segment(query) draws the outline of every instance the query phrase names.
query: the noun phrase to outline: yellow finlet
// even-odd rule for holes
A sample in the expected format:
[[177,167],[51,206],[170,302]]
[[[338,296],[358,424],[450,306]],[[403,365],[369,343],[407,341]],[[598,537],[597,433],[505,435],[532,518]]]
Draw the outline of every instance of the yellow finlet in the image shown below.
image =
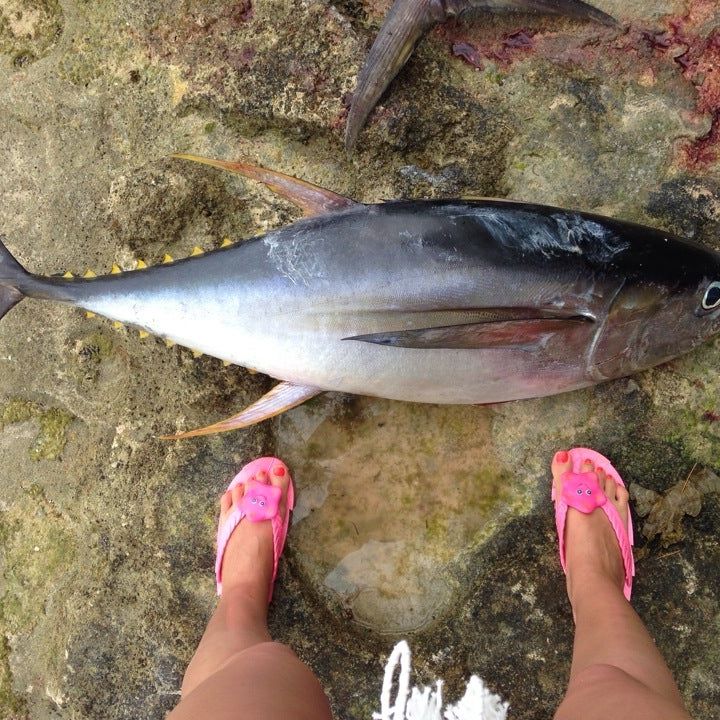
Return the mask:
[[123,324],[119,321],[115,320],[112,324],[115,329],[121,329],[123,326]]
[[222,248],[227,247],[233,245],[233,242],[227,237],[222,240],[222,242],[220,246]]
[[167,253],[166,253],[163,258],[162,261],[164,263],[171,263],[174,261],[172,256]]
[[168,338],[167,337],[164,341],[166,346],[169,348],[173,347],[176,343],[172,340]]
[[204,254],[204,250],[198,246],[194,246],[190,254],[190,256],[196,256]]
[[83,276],[83,278],[92,278],[96,277],[96,275],[91,269],[87,269]]
[[96,313],[95,313],[91,311],[86,311],[85,315],[87,319],[88,318],[92,318],[96,317]]
[[136,269],[141,270],[141,269],[145,269],[148,267],[146,262],[142,259],[138,259],[136,265]]
[[150,333],[142,329],[141,329],[138,331],[140,339],[144,339],[148,337],[149,337]]
[[258,373],[258,371],[257,370],[253,368],[247,367],[246,369],[249,374],[254,375]]
[[227,367],[231,365],[232,364],[230,361],[224,360],[223,359],[222,363],[224,367]]
[[197,350],[192,350],[193,357],[197,358],[203,355],[203,354],[201,351]]
[[113,274],[118,274],[122,273],[122,269],[115,263],[113,263],[110,273]]
[[74,277],[73,273],[69,271],[66,271],[62,276],[62,277],[67,279],[72,278]]

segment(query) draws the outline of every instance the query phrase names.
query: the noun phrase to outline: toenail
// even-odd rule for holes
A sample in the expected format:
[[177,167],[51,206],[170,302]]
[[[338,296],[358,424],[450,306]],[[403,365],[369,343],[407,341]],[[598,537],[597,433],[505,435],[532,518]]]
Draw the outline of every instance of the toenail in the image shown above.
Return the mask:
[[556,453],[556,461],[559,463],[565,463],[568,461],[569,457],[569,453],[565,451],[560,451]]
[[285,474],[285,468],[281,466],[276,466],[273,471],[274,475],[278,476],[279,477],[283,477]]

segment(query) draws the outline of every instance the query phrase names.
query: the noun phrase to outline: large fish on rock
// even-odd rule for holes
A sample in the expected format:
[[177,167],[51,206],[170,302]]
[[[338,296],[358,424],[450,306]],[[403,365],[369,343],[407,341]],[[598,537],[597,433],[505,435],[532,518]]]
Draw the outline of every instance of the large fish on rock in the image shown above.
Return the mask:
[[720,253],[636,224],[553,207],[496,200],[397,201],[364,205],[288,176],[251,165],[183,156],[253,177],[301,206],[310,217],[238,244],[154,267],[90,278],[41,277],[29,273],[0,245],[0,316],[26,296],[71,304],[233,363],[255,368],[283,381],[239,415],[201,429],[174,435],[182,437],[245,427],[287,410],[326,390],[429,403],[472,404],[514,400],[560,393],[633,373],[688,351],[720,331]]

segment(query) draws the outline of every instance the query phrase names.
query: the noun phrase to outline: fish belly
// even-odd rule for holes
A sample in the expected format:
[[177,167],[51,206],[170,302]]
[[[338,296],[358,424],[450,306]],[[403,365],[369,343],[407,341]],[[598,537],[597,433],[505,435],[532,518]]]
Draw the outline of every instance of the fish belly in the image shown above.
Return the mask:
[[276,378],[324,389],[408,401],[450,404],[490,403],[548,395],[588,386],[596,382],[588,378],[585,367],[585,353],[569,348],[565,354],[547,350],[513,347],[490,349],[427,349],[392,347],[302,333],[283,332],[279,329],[275,334],[256,334],[252,341],[254,356],[251,365]]
[[[143,298],[120,294],[96,298],[86,304],[88,308],[109,318],[140,327],[185,346],[236,364],[255,368],[275,378],[330,390],[410,401],[457,404],[491,403],[558,393],[592,384],[586,378],[582,352],[569,348],[565,360],[561,353],[548,348],[432,349],[389,347],[345,339],[356,333],[358,326],[336,329],[308,327],[311,322],[298,311],[279,313],[275,302],[267,297],[253,298],[244,293],[217,286],[198,290],[190,300],[186,293],[157,290]],[[311,318],[312,324],[318,326],[318,319]],[[320,326],[333,326],[328,320]]]

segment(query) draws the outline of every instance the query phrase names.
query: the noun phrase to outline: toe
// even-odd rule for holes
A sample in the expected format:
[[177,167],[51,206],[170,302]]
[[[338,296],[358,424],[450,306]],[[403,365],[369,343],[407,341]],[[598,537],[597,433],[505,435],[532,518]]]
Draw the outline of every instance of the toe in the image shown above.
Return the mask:
[[603,474],[604,476],[601,481],[601,485],[603,486],[605,495],[612,502],[616,501],[617,485],[615,481],[612,477]]
[[283,463],[276,463],[272,469],[269,481],[272,485],[282,488],[284,494],[289,482],[287,469]]
[[615,496],[615,481],[600,467],[595,468],[595,472],[600,488],[609,500],[614,500]]
[[267,472],[263,470],[260,470],[255,477],[255,479],[257,482],[265,484],[269,484],[269,478]]
[[272,480],[273,484],[286,484],[284,479],[287,473],[287,469],[283,463],[277,463],[272,469],[272,474],[273,478]]
[[564,474],[572,469],[572,459],[567,451],[561,450],[554,455],[551,465],[551,470],[553,478],[553,484],[556,495],[554,497],[559,495],[561,491],[561,479]]
[[240,502],[241,498],[243,497],[244,491],[244,484],[239,484],[232,488],[231,493],[232,505],[237,506]]
[[282,492],[280,503],[280,513],[284,515],[286,511],[288,501],[289,473],[286,466],[280,462],[276,462],[271,470],[270,477],[271,484],[281,488]]
[[618,504],[627,506],[629,503],[629,493],[626,487],[622,486],[616,485],[616,500]]
[[593,461],[589,459],[585,459],[582,463],[580,468],[580,472],[583,473],[592,472],[594,469],[594,465]]
[[551,465],[551,469],[554,479],[559,479],[563,474],[571,469],[572,464],[570,456],[567,451],[558,451],[553,458]]
[[221,498],[220,505],[221,513],[224,514],[228,512],[232,506],[232,496],[230,491],[226,491]]

